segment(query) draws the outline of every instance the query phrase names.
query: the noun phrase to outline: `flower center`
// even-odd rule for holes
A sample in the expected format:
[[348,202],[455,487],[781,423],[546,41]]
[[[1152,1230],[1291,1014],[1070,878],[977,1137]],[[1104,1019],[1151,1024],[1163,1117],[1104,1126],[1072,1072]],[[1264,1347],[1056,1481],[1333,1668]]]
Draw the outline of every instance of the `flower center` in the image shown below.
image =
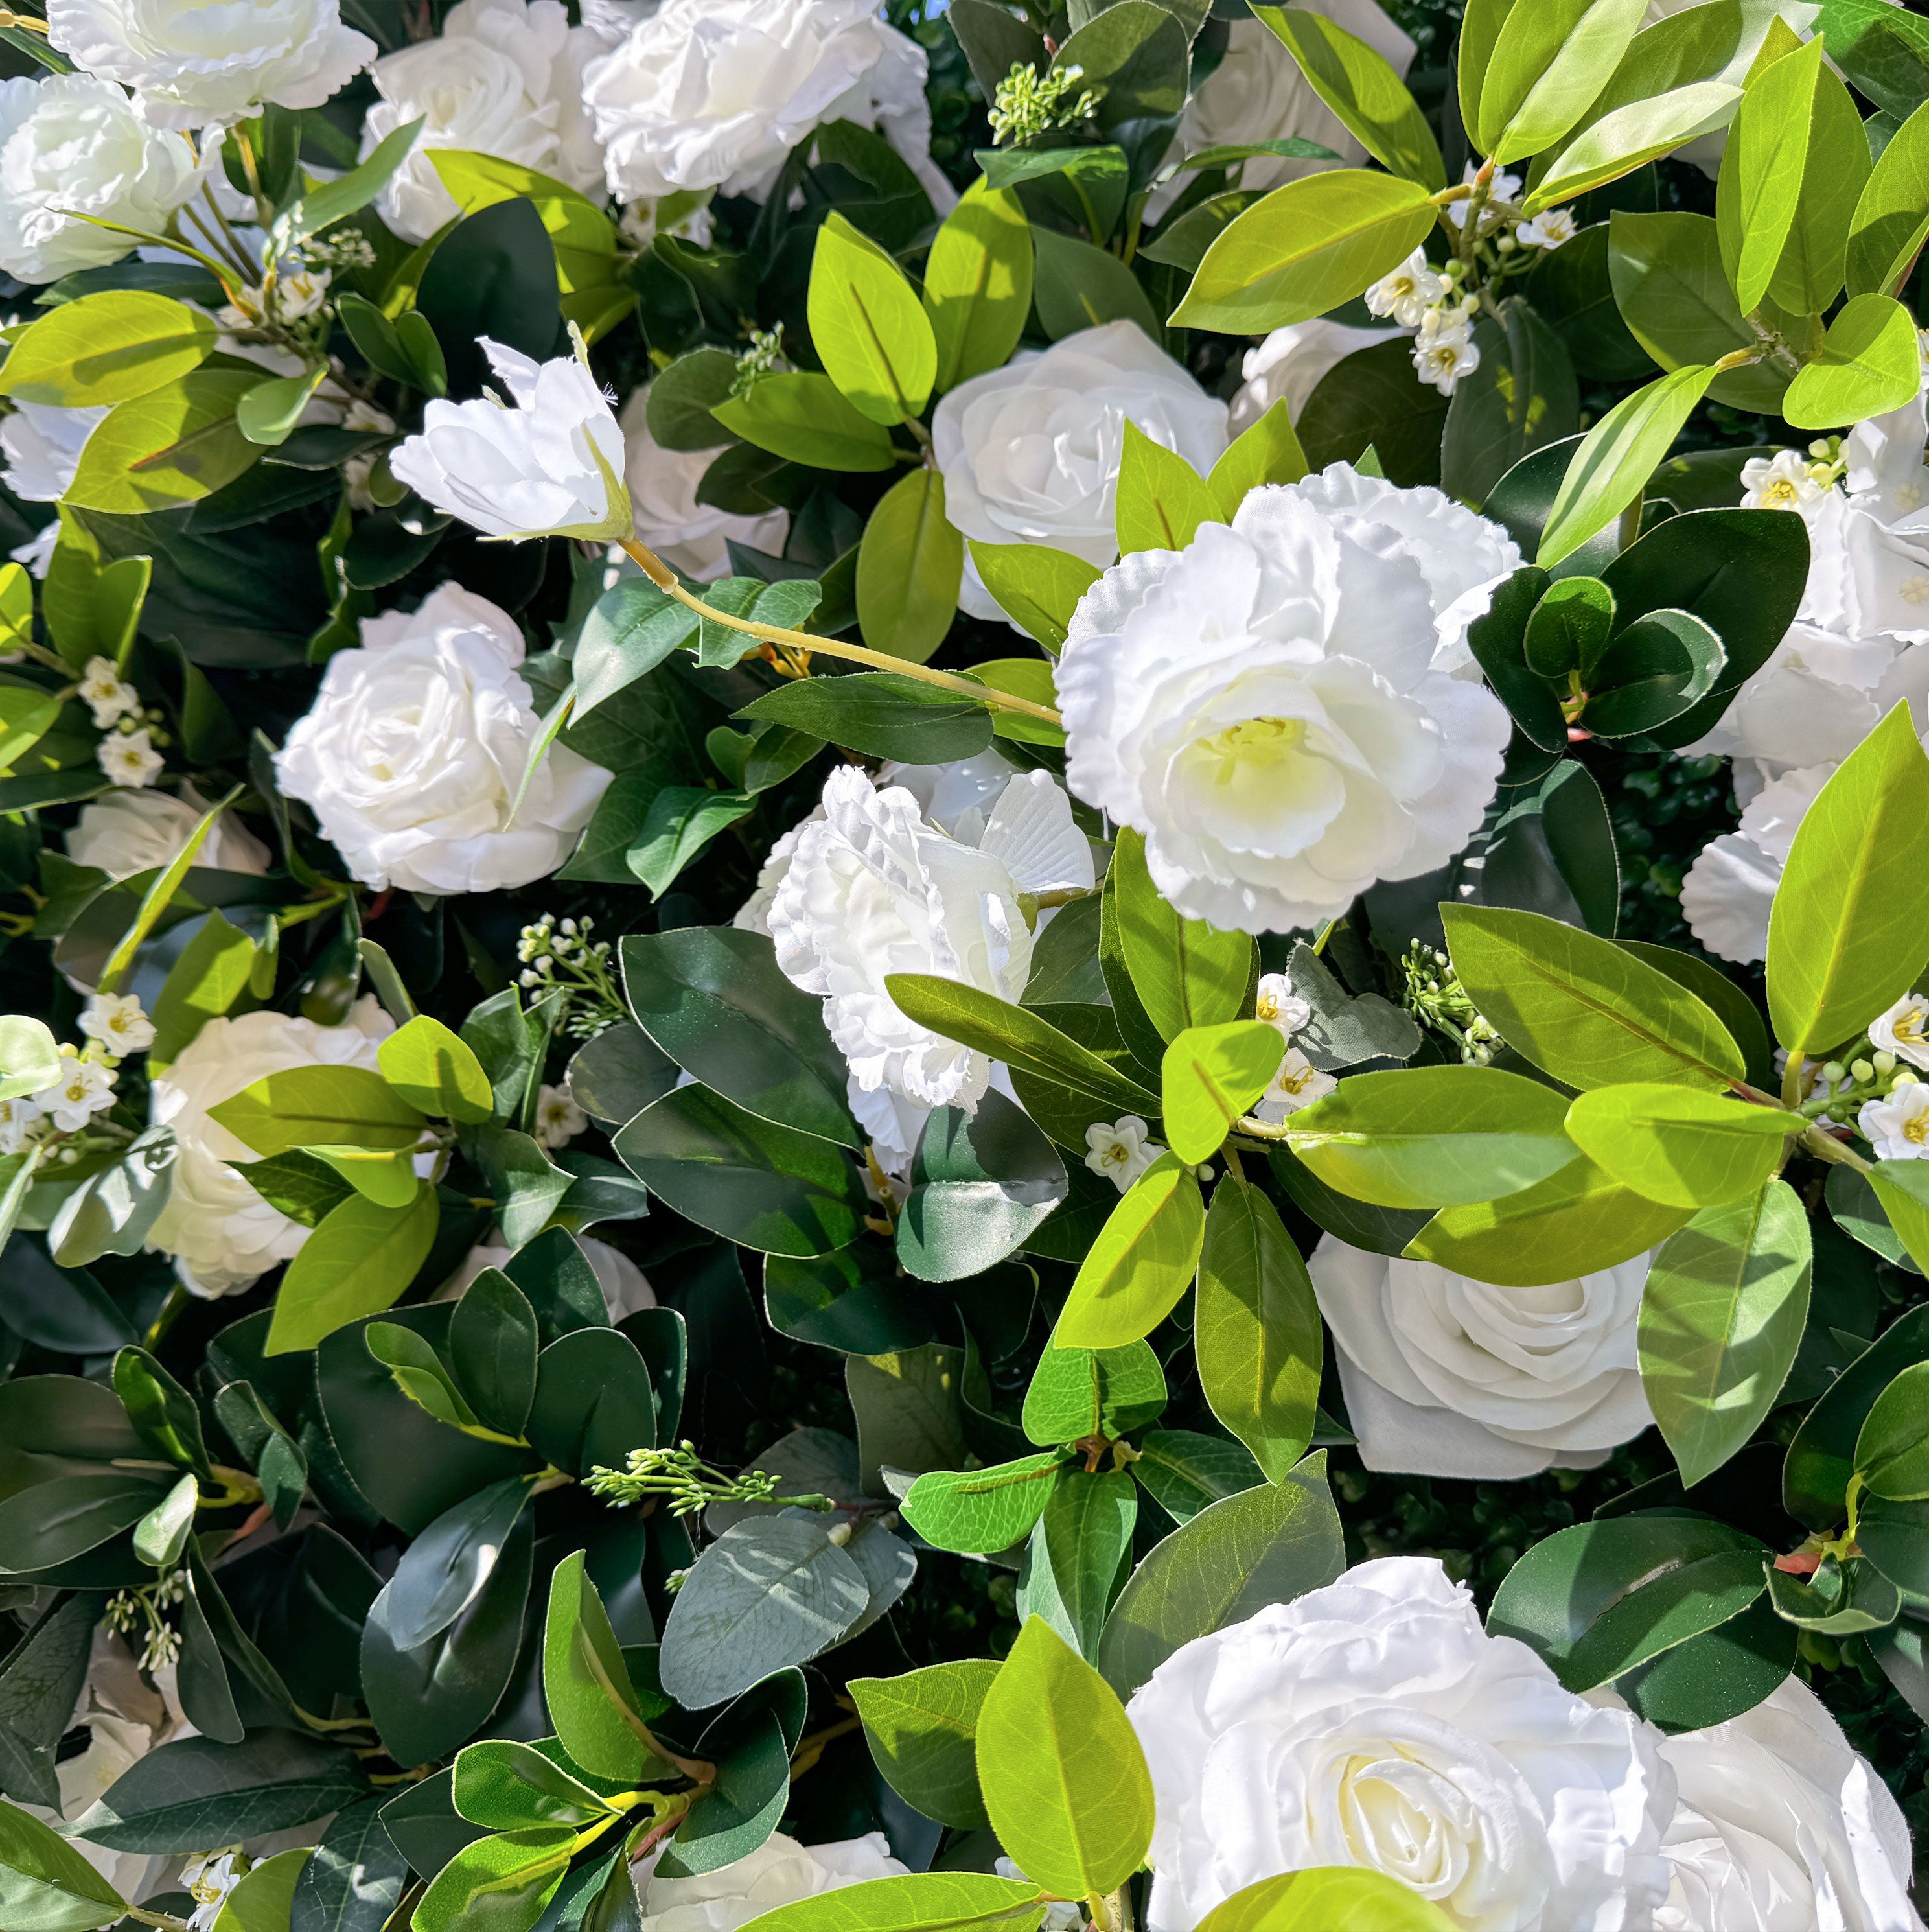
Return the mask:
[[1929,577],[1917,572],[1904,579],[1898,586],[1898,593],[1906,602],[1912,605],[1919,604],[1929,599]]
[[1904,1121],[1902,1126],[1903,1137],[1916,1146],[1922,1146],[1929,1142],[1929,1108],[1925,1108]]
[[1231,764],[1244,761],[1275,763],[1289,757],[1302,746],[1308,734],[1307,723],[1301,719],[1263,716],[1244,720],[1224,730],[1204,741],[1203,748]]
[[1358,1862],[1394,1876],[1430,1899],[1450,1897],[1466,1877],[1480,1824],[1466,1796],[1431,1768],[1401,1757],[1376,1758],[1360,1754],[1347,1760],[1340,1778],[1340,1814],[1347,1844]]

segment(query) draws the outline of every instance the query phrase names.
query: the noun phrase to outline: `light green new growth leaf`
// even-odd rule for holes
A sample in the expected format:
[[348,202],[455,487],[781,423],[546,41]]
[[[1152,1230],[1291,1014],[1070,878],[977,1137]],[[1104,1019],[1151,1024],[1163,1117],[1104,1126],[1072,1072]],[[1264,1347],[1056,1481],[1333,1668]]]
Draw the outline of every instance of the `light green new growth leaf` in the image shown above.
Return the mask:
[[656,1761],[643,1738],[644,1724],[627,1670],[599,1592],[586,1572],[584,1553],[577,1550],[564,1558],[552,1580],[544,1639],[543,1683],[546,1706],[564,1748],[575,1762],[601,1778],[639,1780]]
[[1929,101],[1925,101],[1898,128],[1877,160],[1858,201],[1850,224],[1845,264],[1848,290],[1852,296],[1871,293],[1896,296],[1929,236]]
[[1221,520],[1230,520],[1251,490],[1269,484],[1291,484],[1304,478],[1309,467],[1292,424],[1286,400],[1281,398],[1238,436],[1218,460],[1207,478],[1208,486],[1218,503]]
[[975,1872],[939,1871],[885,1878],[841,1887],[778,1906],[756,1920],[760,1932],[963,1932],[967,1928],[996,1927],[999,1932],[1034,1932],[1046,1909],[1038,1885]]
[[1797,374],[1783,397],[1782,415],[1797,428],[1820,429],[1887,413],[1911,400],[1920,385],[1921,353],[1913,316],[1901,303],[1886,295],[1868,293],[1852,297],[1830,323],[1819,354]]
[[1529,192],[1523,206],[1530,217],[1633,172],[1635,169],[1727,124],[1742,94],[1740,88],[1721,81],[1704,81],[1618,107],[1588,127],[1571,142],[1538,186]]
[[1202,1163],[1218,1150],[1230,1132],[1265,1093],[1284,1058],[1287,1042],[1278,1027],[1256,1020],[1187,1028],[1167,1048],[1162,1062],[1162,1110],[1169,1144],[1180,1160],[1190,1164]]
[[1744,314],[1757,308],[1767,294],[1795,224],[1809,152],[1823,48],[1819,35],[1804,47],[1775,62],[1751,79],[1736,113],[1718,184],[1717,220],[1724,263]]
[[978,1780],[975,1752],[978,1718],[1000,1666],[993,1660],[974,1659],[931,1666],[894,1678],[852,1678],[846,1686],[863,1720],[865,1739],[879,1772],[898,1794],[924,1815],[960,1829],[982,1828],[990,1825]]
[[376,1149],[412,1149],[420,1140],[427,1123],[424,1116],[400,1096],[379,1072],[361,1066],[318,1064],[270,1074],[209,1110],[212,1118],[263,1156],[313,1144],[352,1145]]
[[1370,1869],[1354,1867],[1313,1867],[1261,1880],[1232,1895],[1202,1919],[1196,1932],[1451,1932],[1455,1923],[1437,1906],[1396,1879]]
[[1504,165],[1552,147],[1576,124],[1608,81],[1642,22],[1646,0],[1533,0],[1511,10],[1499,34],[1483,84],[1480,102],[1479,142],[1483,151]]
[[916,664],[927,662],[945,638],[956,612],[963,565],[963,538],[945,515],[945,479],[940,472],[921,466],[910,472],[888,491],[872,513],[860,545],[856,570],[856,602],[862,637],[868,646]]
[[1084,560],[1042,544],[991,545],[971,538],[967,543],[971,557],[987,591],[1016,626],[1054,656],[1063,647],[1069,622],[1080,600],[1103,573]]
[[187,304],[150,291],[127,289],[88,295],[60,305],[32,322],[13,343],[0,370],[0,393],[18,400],[70,409],[115,405],[148,394],[196,370],[214,351],[219,331],[213,320]]
[[1789,1136],[1803,1132],[1808,1124],[1802,1116],[1679,1084],[1637,1082],[1592,1090],[1577,1096],[1566,1114],[1567,1132],[1586,1154],[1614,1178],[1650,1199],[1692,1210],[1754,1199],[1781,1162]]
[[1128,418],[1124,424],[1124,446],[1119,466],[1115,508],[1116,530],[1121,556],[1148,550],[1177,551],[1189,545],[1201,524],[1223,520],[1218,501],[1208,485],[1184,457],[1155,442]]
[[440,1114],[459,1123],[476,1124],[493,1118],[493,1094],[488,1077],[472,1049],[455,1034],[429,1016],[415,1016],[379,1046],[378,1060],[382,1075],[405,1101],[422,1112]]
[[1204,1205],[1198,1180],[1176,1154],[1167,1152],[1144,1171],[1115,1208],[1081,1265],[1053,1334],[1053,1346],[1102,1348],[1122,1346],[1149,1334],[1176,1304],[1191,1282],[1204,1237]]
[[0,1100],[11,1100],[50,1085],[61,1074],[61,1057],[55,1036],[43,1022],[28,1015],[0,1016]]
[[808,318],[813,345],[831,380],[862,414],[882,425],[892,425],[918,416],[930,394],[936,371],[937,347],[931,322],[900,269],[884,250],[834,210],[819,230],[808,289]]
[[329,1212],[290,1263],[277,1297],[264,1354],[274,1355],[312,1349],[328,1335],[355,1319],[390,1308],[409,1286],[433,1245],[440,1214],[436,1190],[424,1182],[409,1206],[385,1208],[356,1192]]
[[1030,227],[1017,196],[1011,190],[993,190],[982,179],[973,184],[940,228],[929,253],[924,271],[924,305],[936,339],[934,390],[940,394],[967,380],[1004,366],[1019,342],[1030,307],[1034,274],[1033,247]]

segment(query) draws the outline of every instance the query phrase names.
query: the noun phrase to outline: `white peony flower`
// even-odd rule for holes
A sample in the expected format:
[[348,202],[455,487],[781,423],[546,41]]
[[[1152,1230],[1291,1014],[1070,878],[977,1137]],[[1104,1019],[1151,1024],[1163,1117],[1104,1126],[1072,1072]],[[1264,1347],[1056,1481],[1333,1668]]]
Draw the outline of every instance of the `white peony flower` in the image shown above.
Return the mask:
[[[1116,560],[1116,494],[1127,422],[1206,475],[1227,446],[1227,406],[1209,395],[1134,323],[1122,320],[1074,333],[1042,352],[1021,350],[1005,368],[963,382],[942,399],[932,419],[934,458],[945,478],[947,518],[966,537],[993,544],[1046,544],[1101,568]],[[996,620],[1005,614],[984,587],[967,554],[960,602],[970,615]]]
[[1744,808],[1738,831],[1718,837],[1705,847],[1684,876],[1680,898],[1682,914],[1700,944],[1719,957],[1741,963],[1765,960],[1772,905],[1799,824],[1836,767],[1832,764],[1797,768],[1769,782]]
[[82,1033],[118,1058],[145,1051],[152,1046],[157,1032],[135,994],[96,994],[91,996],[78,1023]]
[[1451,397],[1460,377],[1472,372],[1479,364],[1479,350],[1472,339],[1470,318],[1458,310],[1430,310],[1423,319],[1412,348],[1412,361],[1419,380],[1431,385],[1442,395]]
[[296,1254],[311,1232],[267,1203],[230,1163],[259,1159],[255,1151],[208,1117],[208,1109],[270,1074],[316,1064],[352,1065],[378,1071],[377,1046],[394,1028],[373,996],[364,996],[342,1025],[328,1027],[267,1010],[208,1022],[184,1051],[152,1082],[150,1122],[174,1129],[178,1150],[170,1197],[148,1235],[147,1247],[172,1256],[176,1274],[190,1293],[208,1299],[242,1292],[265,1272]]
[[468,150],[521,164],[602,200],[602,153],[592,137],[565,141],[581,116],[582,70],[608,49],[605,38],[589,28],[571,28],[562,0],[458,0],[445,16],[439,38],[415,43],[376,62],[371,76],[382,98],[367,114],[362,138],[364,158],[394,130],[421,117],[425,122],[409,154],[382,192],[377,206],[388,226],[410,242],[424,242],[460,212],[432,164],[430,150]]
[[1241,368],[1244,382],[1231,400],[1228,424],[1229,435],[1236,438],[1277,403],[1284,402],[1289,418],[1297,424],[1305,405],[1323,377],[1347,356],[1406,333],[1406,325],[1381,328],[1357,328],[1319,318],[1274,330],[1257,346],[1246,352]]
[[1322,1237],[1308,1264],[1319,1304],[1334,1336],[1348,1413],[1369,1468],[1478,1479],[1525,1477],[1552,1467],[1590,1467],[1652,1420],[1637,1369],[1637,1324],[1649,1260],[1645,1256],[1558,1285],[1527,1288],[1489,1286],[1427,1262],[1386,1257],[1351,1247],[1330,1234]]
[[780,1906],[874,1879],[908,1875],[908,1868],[890,1856],[888,1843],[882,1832],[873,1832],[854,1839],[806,1846],[779,1832],[742,1859],[712,1872],[685,1880],[656,1876],[659,1852],[639,1861],[631,1867],[642,1916],[642,1932],[732,1932]]
[[[82,808],[77,824],[65,836],[67,855],[76,864],[97,868],[116,880],[168,866],[178,856],[208,808],[191,793],[183,800],[157,790],[114,791]],[[198,865],[211,869],[262,876],[268,871],[269,854],[232,812],[225,812],[214,823],[196,858]]]
[[[1880,1161],[1929,1159],[1929,1084],[1911,1079],[1898,1082],[1886,1100],[1866,1101],[1859,1112],[1857,1125]],[[33,1096],[44,1104],[44,1094]]]
[[739,515],[697,501],[696,492],[707,469],[725,446],[694,452],[666,450],[651,436],[647,423],[647,388],[634,392],[624,406],[619,420],[625,443],[625,475],[637,538],[673,568],[699,582],[711,582],[732,574],[726,544],[732,539],[769,554],[780,554],[788,536],[789,513],[781,507],[756,517]]
[[1664,1738],[1658,1748],[1679,1784],[1679,1804],[1661,1844],[1672,1876],[1668,1898],[1653,1921],[1660,1932],[1917,1932],[1924,1924],[1907,1896],[1912,1865],[1910,1835],[1901,1812],[1883,1780],[1853,1748],[1815,1694],[1793,1676],[1746,1714],[1713,1728]]
[[[631,1314],[658,1305],[652,1286],[642,1270],[627,1255],[609,1244],[592,1237],[580,1236],[577,1241],[597,1278],[610,1322],[616,1324]],[[505,1268],[514,1256],[507,1246],[484,1243],[472,1249],[453,1274],[439,1288],[433,1298],[439,1302],[457,1300],[487,1268]]]
[[308,804],[356,878],[372,887],[442,894],[512,889],[547,876],[565,861],[608,784],[611,774],[560,745],[552,745],[514,815],[511,814],[541,729],[530,690],[519,674],[525,644],[514,620],[487,600],[451,583],[439,588],[413,614],[394,612],[362,621],[361,648],[338,652],[328,661],[313,709],[292,728],[275,763],[283,791]]
[[269,103],[293,109],[317,109],[375,58],[377,47],[367,37],[341,25],[338,0],[254,0],[245,7],[196,0],[47,0],[49,40],[83,70],[131,88],[142,116],[156,128],[186,130],[243,121]]
[[103,738],[97,748],[97,762],[110,784],[137,790],[153,785],[165,769],[165,759],[153,746],[150,730],[144,728],[129,732],[112,732]]
[[799,841],[807,825],[822,820],[824,814],[821,804],[810,816],[780,836],[762,866],[751,894],[732,916],[732,925],[739,929],[770,935],[770,914],[777,891],[789,873]]
[[1658,1844],[1673,1807],[1673,1779],[1658,1755],[1659,1735],[1624,1711],[1594,1708],[1562,1688],[1546,1664],[1519,1641],[1486,1635],[1470,1595],[1430,1558],[1390,1558],[1355,1565],[1337,1582],[1182,1646],[1131,1698],[1128,1712],[1145,1749],[1156,1796],[1149,1932],[1187,1932],[1232,1894],[1260,1880],[1302,1868],[1346,1864],[1379,1870],[1412,1886],[1469,1932],[1602,1932],[1646,1926],[1669,1882]]
[[955,194],[930,160],[930,116],[924,92],[927,61],[921,47],[882,21],[878,0],[667,0],[586,70],[583,93],[607,152],[610,190],[625,201],[707,188],[762,199],[770,190],[789,152],[821,125],[840,118],[878,128],[918,176],[942,216],[955,203]]
[[136,246],[136,238],[85,220],[87,215],[154,234],[163,233],[176,210],[198,191],[204,174],[193,145],[184,134],[161,132],[141,119],[122,87],[83,73],[0,82],[0,268],[25,283],[43,284],[73,272],[118,262]]
[[1140,1117],[1128,1115],[1112,1124],[1093,1124],[1085,1133],[1088,1150],[1084,1165],[1094,1174],[1110,1180],[1122,1196],[1165,1150],[1161,1144],[1150,1141],[1149,1124]]
[[1376,316],[1391,316],[1400,328],[1417,330],[1429,312],[1448,296],[1450,286],[1445,277],[1431,268],[1423,248],[1416,248],[1407,260],[1367,289],[1363,298],[1370,311]]
[[1889,1052],[1919,1070],[1929,1072],[1929,998],[1912,991],[1870,1024],[1868,1031],[1873,1048]]
[[[1226,55],[1192,94],[1182,117],[1170,156],[1174,159],[1218,146],[1252,144],[1295,137],[1313,140],[1335,152],[1348,166],[1363,164],[1365,151],[1308,85],[1284,44],[1258,20],[1240,17],[1232,21]],[[1377,50],[1403,79],[1415,52],[1415,44],[1374,0],[1303,0],[1302,10],[1318,13]],[[1248,190],[1269,188],[1333,165],[1329,163],[1260,155],[1245,162],[1239,185]],[[1148,218],[1156,219],[1174,202],[1189,177],[1157,190],[1149,203]]]
[[394,476],[432,503],[492,537],[515,538],[556,534],[597,542],[619,542],[632,534],[631,507],[623,480],[624,441],[610,403],[580,355],[560,357],[541,364],[485,338],[478,338],[494,372],[510,392],[513,408],[492,399],[430,401],[424,408],[423,430],[394,448],[390,465]]
[[1251,492],[1230,525],[1206,524],[1184,552],[1144,551],[1125,559],[1088,591],[1074,614],[1056,674],[1073,792],[1144,835],[1153,882],[1179,911],[1230,930],[1289,932],[1338,915],[1375,880],[1412,878],[1443,863],[1475,830],[1495,789],[1511,725],[1504,707],[1484,687],[1432,670],[1438,616],[1425,570],[1383,525],[1399,512],[1388,499],[1359,519],[1319,508],[1321,491],[1337,504],[1343,482],[1329,472],[1307,484]]
[[[71,410],[14,399],[12,410],[0,422],[0,481],[15,497],[30,502],[56,502],[71,484],[87,439],[109,412],[105,406]],[[27,566],[36,578],[44,578],[60,533],[58,520],[48,523],[28,542],[11,551],[12,560]]]
[[924,1106],[953,1105],[973,1111],[990,1078],[987,1058],[918,1026],[899,1011],[883,983],[891,973],[922,973],[954,980],[1015,1003],[1028,980],[1035,934],[1020,896],[1092,886],[1095,876],[1090,845],[1074,822],[1068,797],[1042,771],[1011,778],[975,838],[951,836],[924,820],[910,792],[897,788],[878,791],[861,769],[843,766],[825,784],[822,818],[805,821],[768,914],[779,967],[800,988],[826,998],[825,1023],[862,1089],[884,1088]]

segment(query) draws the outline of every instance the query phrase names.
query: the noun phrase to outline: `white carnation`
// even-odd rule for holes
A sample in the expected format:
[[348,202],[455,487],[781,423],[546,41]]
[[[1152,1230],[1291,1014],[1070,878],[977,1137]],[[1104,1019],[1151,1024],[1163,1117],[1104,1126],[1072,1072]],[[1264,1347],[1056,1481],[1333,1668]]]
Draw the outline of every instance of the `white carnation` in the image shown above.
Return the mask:
[[672,1879],[654,1875],[660,1854],[653,1854],[631,1868],[642,1916],[642,1932],[735,1932],[753,1919],[783,1906],[871,1880],[908,1875],[908,1868],[890,1856],[889,1844],[881,1832],[873,1832],[854,1839],[805,1846],[780,1832],[774,1834],[753,1852],[719,1870],[690,1878]]
[[1088,592],[1075,612],[1056,674],[1073,792],[1146,836],[1147,861],[1158,890],[1182,912],[1230,930],[1288,932],[1337,915],[1376,880],[1412,878],[1440,866],[1472,835],[1493,794],[1511,725],[1503,706],[1484,687],[1431,670],[1439,619],[1426,573],[1380,503],[1371,523],[1321,509],[1305,488],[1267,487],[1250,494],[1231,525],[1206,524],[1184,552],[1143,551],[1124,559]]
[[1260,345],[1246,352],[1242,364],[1242,386],[1232,399],[1228,428],[1235,438],[1260,420],[1276,403],[1285,403],[1289,418],[1297,424],[1305,405],[1323,377],[1347,356],[1408,333],[1403,326],[1355,327],[1319,318],[1275,329]]
[[1680,898],[1682,914],[1698,942],[1712,953],[1740,964],[1765,960],[1772,905],[1800,821],[1837,767],[1829,763],[1790,770],[1766,784],[1743,809],[1738,831],[1718,837],[1703,848],[1684,877]]
[[586,27],[572,28],[562,0],[458,0],[445,18],[440,37],[415,44],[376,62],[371,76],[382,98],[367,112],[361,141],[364,156],[395,129],[419,118],[425,123],[407,158],[384,189],[377,204],[388,225],[409,241],[424,242],[460,212],[430,158],[433,149],[466,150],[521,164],[602,199],[603,158],[592,134],[580,127],[581,70],[608,47],[605,39]]
[[1390,1558],[1358,1564],[1335,1582],[1182,1646],[1133,1696],[1128,1711],[1146,1751],[1156,1798],[1149,1932],[1187,1932],[1235,1892],[1266,1877],[1307,1868],[1341,1865],[1376,1868],[1413,1887],[1469,1932],[1600,1932],[1646,1927],[1668,1882],[1658,1844],[1673,1805],[1673,1780],[1658,1754],[1658,1735],[1623,1711],[1594,1708],[1562,1688],[1546,1664],[1523,1643],[1485,1634],[1470,1595],[1430,1558]]
[[[190,791],[184,800],[156,790],[116,790],[85,806],[64,840],[67,855],[76,864],[94,867],[117,880],[169,865],[178,855],[209,808]],[[206,868],[260,876],[268,871],[269,853],[232,812],[224,812],[215,822],[197,856],[197,865]]]
[[519,674],[525,646],[515,622],[493,604],[454,584],[444,584],[413,614],[395,612],[362,621],[362,645],[329,658],[312,710],[294,726],[276,760],[278,780],[286,794],[307,802],[356,878],[371,887],[440,894],[497,890],[527,884],[552,872],[568,857],[611,775],[560,745],[553,745],[511,816],[541,726],[529,688]]
[[297,1253],[311,1231],[270,1205],[230,1164],[261,1156],[209,1116],[208,1110],[271,1074],[319,1064],[378,1070],[377,1047],[394,1027],[372,996],[364,996],[342,1025],[330,1027],[268,1010],[211,1020],[152,1084],[151,1124],[173,1129],[178,1149],[170,1197],[148,1236],[147,1246],[173,1256],[176,1274],[190,1294],[211,1298],[244,1291],[262,1274]]
[[1319,1306],[1334,1334],[1349,1417],[1367,1468],[1435,1476],[1489,1479],[1526,1477],[1553,1466],[1590,1467],[1652,1421],[1638,1370],[1637,1330],[1647,1256],[1561,1283],[1528,1288],[1490,1286],[1425,1262],[1390,1258],[1352,1247],[1329,1234],[1322,1238],[1308,1264]]
[[[943,398],[933,416],[934,457],[945,477],[947,517],[966,537],[992,544],[1041,544],[1069,552],[1101,568],[1116,560],[1115,496],[1128,421],[1205,475],[1227,448],[1227,405],[1211,397],[1134,323],[1121,320],[1067,336],[1044,352],[1021,351],[1005,368],[965,381]],[[968,556],[960,599],[969,614],[993,620],[1004,614],[985,590]]]
[[647,424],[647,388],[634,392],[619,417],[626,448],[625,473],[637,538],[674,568],[698,581],[708,583],[732,574],[727,545],[731,539],[770,554],[780,554],[789,532],[789,513],[780,507],[756,516],[743,516],[696,501],[696,490],[706,470],[724,446],[697,452],[668,451],[655,441]]
[[253,0],[246,6],[209,3],[209,0],[47,0],[49,41],[85,71],[121,83],[135,92],[141,114],[157,128],[192,129],[244,120],[268,103],[294,109],[318,108],[376,57],[376,46],[367,37],[341,25],[338,0]]
[[137,246],[137,237],[97,224],[101,220],[157,235],[165,231],[175,211],[199,190],[203,172],[192,142],[181,134],[163,133],[141,119],[122,87],[84,73],[0,82],[0,269],[28,284],[46,284],[73,272],[117,262]]
[[990,1079],[989,1060],[912,1022],[897,1008],[884,983],[891,973],[918,973],[951,979],[1016,1003],[1028,981],[1035,934],[1019,896],[1091,886],[1095,877],[1090,845],[1074,822],[1066,795],[1041,771],[1011,779],[975,838],[954,838],[924,820],[911,793],[894,787],[879,792],[861,769],[846,766],[832,772],[823,790],[823,818],[804,822],[768,915],[780,967],[795,985],[826,998],[825,1022],[861,1088],[886,1088],[919,1104],[975,1108]]
[[922,48],[880,20],[878,0],[668,0],[587,70],[584,94],[607,152],[610,190],[625,201],[713,187],[727,194],[767,194],[789,152],[822,124],[842,118],[879,129],[915,171],[942,214],[956,198],[929,158],[930,118],[923,89],[927,63]]

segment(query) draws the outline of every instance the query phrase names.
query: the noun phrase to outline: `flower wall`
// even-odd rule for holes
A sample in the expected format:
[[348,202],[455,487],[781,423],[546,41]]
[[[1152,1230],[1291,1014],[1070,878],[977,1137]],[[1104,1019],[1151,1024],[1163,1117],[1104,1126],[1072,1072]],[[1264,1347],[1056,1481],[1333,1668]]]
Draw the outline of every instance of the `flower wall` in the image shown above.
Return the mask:
[[0,24],[0,1927],[6,1932],[1915,1932],[1929,1687],[1929,16],[1885,0],[49,0]]

